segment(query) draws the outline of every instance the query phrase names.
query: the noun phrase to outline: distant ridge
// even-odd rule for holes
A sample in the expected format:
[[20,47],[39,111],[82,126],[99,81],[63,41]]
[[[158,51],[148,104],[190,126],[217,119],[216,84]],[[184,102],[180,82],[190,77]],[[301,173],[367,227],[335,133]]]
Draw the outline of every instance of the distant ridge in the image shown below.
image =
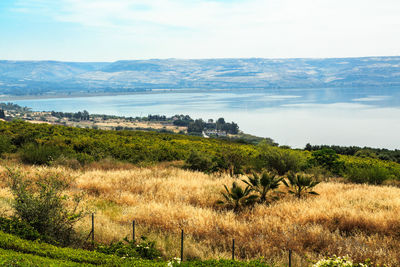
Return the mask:
[[394,57],[333,58],[319,59],[267,59],[259,58],[237,59],[161,59],[139,60],[123,60],[109,63],[105,62],[96,63],[47,61],[0,61],[0,95],[40,95],[76,93],[120,93],[135,92],[153,89],[207,89],[274,88],[306,88],[329,87],[400,87],[400,57]]

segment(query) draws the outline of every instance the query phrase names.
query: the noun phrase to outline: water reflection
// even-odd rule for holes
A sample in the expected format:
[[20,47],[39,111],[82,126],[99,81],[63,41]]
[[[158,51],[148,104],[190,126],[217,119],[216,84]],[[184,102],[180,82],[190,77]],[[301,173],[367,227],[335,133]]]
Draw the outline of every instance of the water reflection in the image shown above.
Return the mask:
[[145,116],[149,114],[160,114],[164,115],[187,114],[195,118],[214,118],[223,117],[227,120],[237,122],[243,131],[253,134],[272,138],[281,144],[289,145],[295,147],[303,147],[308,142],[315,144],[326,144],[349,145],[395,148],[400,148],[400,141],[396,134],[400,132],[400,88],[364,88],[360,89],[348,88],[314,88],[310,89],[273,89],[263,90],[257,89],[220,91],[165,92],[128,95],[49,99],[21,100],[14,102],[20,105],[31,107],[35,110],[53,110],[71,112],[85,109],[91,113],[119,115],[124,116]]

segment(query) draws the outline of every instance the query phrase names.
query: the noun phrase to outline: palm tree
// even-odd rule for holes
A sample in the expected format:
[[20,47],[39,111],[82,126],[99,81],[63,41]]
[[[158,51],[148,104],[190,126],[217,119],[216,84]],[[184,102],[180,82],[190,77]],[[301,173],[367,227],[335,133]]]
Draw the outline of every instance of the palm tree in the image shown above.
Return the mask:
[[284,180],[282,180],[285,185],[289,188],[291,188],[288,192],[295,195],[299,199],[306,194],[320,195],[316,192],[312,190],[318,183],[319,185],[319,181],[315,181],[312,177],[299,174],[289,173],[287,176],[289,183],[289,184]]
[[252,190],[249,186],[243,189],[242,187],[237,185],[234,181],[230,189],[225,185],[224,184],[225,192],[221,192],[221,193],[225,200],[221,200],[216,203],[218,204],[222,204],[229,208],[232,208],[234,212],[239,212],[243,207],[248,206],[253,204],[257,201],[258,197],[258,196],[250,194]]
[[[248,181],[244,180],[242,181],[245,183],[254,191],[260,194],[260,202],[264,203],[265,202],[267,201],[267,195],[268,195],[270,191],[274,191],[278,188],[280,183],[283,179],[283,178],[276,177],[276,175],[268,172],[262,172],[261,177],[255,173],[253,173],[253,177],[248,177]],[[277,197],[273,197],[274,200]]]

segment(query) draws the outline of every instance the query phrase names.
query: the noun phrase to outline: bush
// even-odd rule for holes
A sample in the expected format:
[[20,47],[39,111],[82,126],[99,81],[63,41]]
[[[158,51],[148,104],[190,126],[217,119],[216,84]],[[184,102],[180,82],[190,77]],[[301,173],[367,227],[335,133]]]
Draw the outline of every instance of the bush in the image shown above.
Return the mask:
[[339,157],[333,149],[323,148],[323,149],[315,151],[312,153],[312,157],[309,161],[310,166],[320,166],[330,171],[334,174],[338,175],[342,172],[344,167],[344,163],[340,161],[339,162]]
[[[51,259],[69,261],[65,264],[62,266],[73,266],[73,263],[80,263],[84,266],[92,266],[90,264],[106,266],[165,266],[166,263],[135,259],[125,259],[112,255],[108,255],[94,251],[89,251],[81,249],[66,248],[62,248],[43,243],[24,240],[12,235],[0,232],[0,248],[5,249],[7,254],[12,254],[16,257],[21,254],[15,252],[25,253],[23,256],[33,255],[42,257],[47,262],[41,262],[39,257],[37,259],[39,264],[29,264],[19,265],[15,264],[11,266],[48,266],[47,259]],[[5,258],[2,250],[0,250],[0,262]],[[53,266],[59,266],[56,261]]]
[[24,163],[41,165],[48,165],[54,160],[58,158],[61,154],[61,149],[58,147],[50,145],[46,145],[30,143],[22,147],[21,152],[21,156],[22,160]]
[[206,154],[195,151],[192,151],[188,158],[185,161],[185,167],[188,169],[192,170],[205,172],[209,172],[213,169],[214,165],[212,161],[211,157],[207,156]]
[[129,241],[125,237],[124,241],[120,241],[109,245],[99,245],[96,247],[96,251],[101,253],[115,255],[121,257],[131,258],[135,258],[139,257],[144,259],[148,259],[152,260],[161,258],[161,252],[155,248],[155,241],[147,241],[146,237],[141,236],[142,242],[139,243],[134,241]]
[[250,159],[249,152],[243,149],[232,147],[234,146],[225,146],[220,149],[217,153],[217,155],[213,157],[213,161],[215,165],[214,167],[214,171],[228,172],[230,176],[234,177],[244,173],[245,169],[249,163]]
[[356,183],[366,183],[378,185],[382,184],[384,181],[393,178],[390,176],[392,176],[390,172],[387,168],[381,166],[375,165],[364,165],[362,166],[351,166],[347,167],[346,172],[346,177],[347,177],[349,181]]
[[76,236],[74,231],[73,226],[83,215],[83,211],[78,211],[78,207],[81,197],[76,195],[73,200],[75,206],[71,209],[67,208],[67,204],[68,196],[62,192],[70,187],[70,181],[63,179],[58,174],[50,173],[37,177],[37,180],[33,182],[27,179],[19,171],[9,169],[7,174],[10,180],[10,185],[11,191],[14,196],[14,200],[12,204],[15,214],[19,219],[28,224],[44,237],[47,242],[65,245],[71,244]]
[[283,149],[275,147],[269,146],[262,146],[260,153],[257,160],[258,162],[258,169],[267,168],[276,172],[280,175],[283,175],[289,171],[296,172],[301,170],[305,167],[306,163],[305,157],[301,153],[297,153],[294,151],[287,149]]
[[[358,150],[354,155],[354,156],[364,158],[376,158],[374,159],[378,158],[377,154],[373,151],[369,149],[360,149],[362,150]],[[385,156],[384,154],[383,156]]]
[[285,186],[289,188],[288,193],[292,194],[298,198],[299,199],[304,196],[308,194],[314,195],[318,195],[318,193],[314,191],[313,190],[315,186],[319,184],[319,181],[316,181],[313,177],[301,174],[288,173],[287,178],[289,182],[288,184],[286,180],[282,180]]
[[245,183],[250,187],[252,191],[256,192],[259,196],[259,202],[268,204],[275,200],[279,199],[277,194],[276,189],[278,189],[281,182],[283,178],[276,177],[273,173],[264,172],[260,175],[253,173],[253,177],[248,177],[248,180],[241,180]]
[[312,266],[315,267],[366,267],[371,266],[367,263],[360,263],[356,264],[351,261],[352,260],[347,257],[341,257],[333,256],[333,257],[325,259],[320,260]]
[[181,262],[176,259],[168,262],[140,259],[127,258],[109,255],[95,251],[89,251],[80,249],[64,248],[57,247],[44,243],[35,242],[24,240],[12,235],[0,232],[0,265],[3,266],[90,266],[94,265],[99,266],[135,266],[139,267],[150,266],[154,267],[159,266],[216,266],[227,267],[238,266],[269,267],[260,260],[245,262],[226,260],[187,261]]
[[94,162],[94,157],[90,155],[83,153],[76,153],[76,158],[81,165],[84,165],[89,163]]
[[62,166],[68,168],[70,168],[76,170],[82,167],[82,166],[78,160],[76,158],[66,157],[63,155],[62,155],[55,160],[51,162],[52,164],[52,166]]
[[0,231],[18,236],[24,239],[29,240],[36,240],[40,238],[41,238],[40,234],[38,233],[36,229],[35,229],[27,223],[22,221],[15,218],[10,219],[8,218],[0,217]]
[[252,195],[252,190],[249,185],[244,189],[235,182],[233,182],[230,190],[225,184],[224,186],[225,192],[221,192],[223,199],[216,202],[216,204],[221,205],[228,209],[232,209],[236,213],[240,212],[246,207],[252,207],[256,203],[258,199],[258,195]]
[[5,135],[0,135],[0,154],[12,152],[15,148],[16,147],[12,145],[11,138]]
[[266,267],[271,267],[273,266],[267,264],[261,259],[262,260],[241,261],[227,260],[221,259],[217,260],[193,261],[188,261],[180,262],[180,259],[176,259],[171,262],[166,266],[183,267],[207,267],[211,266],[216,267]]

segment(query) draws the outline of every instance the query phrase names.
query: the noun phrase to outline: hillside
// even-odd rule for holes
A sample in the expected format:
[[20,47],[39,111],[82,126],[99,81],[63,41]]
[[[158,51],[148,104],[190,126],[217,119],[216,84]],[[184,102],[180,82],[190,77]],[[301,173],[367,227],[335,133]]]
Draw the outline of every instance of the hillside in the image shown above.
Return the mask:
[[238,59],[201,59],[195,60],[163,59],[121,61],[106,63],[86,63],[43,61],[0,61],[0,94],[9,95],[56,95],[106,93],[122,93],[146,91],[154,89],[204,89],[275,88],[310,88],[333,87],[391,87],[400,85],[400,57],[370,57],[366,58],[299,59],[264,59],[260,58]]
[[[263,257],[267,263],[281,266],[287,263],[288,249],[292,249],[294,266],[309,266],[312,261],[334,254],[342,256],[349,255],[356,263],[370,259],[375,263],[397,266],[400,261],[399,249],[400,244],[396,237],[400,221],[397,215],[400,210],[400,204],[398,200],[400,189],[393,187],[346,184],[333,181],[320,183],[315,189],[320,195],[298,200],[288,195],[269,206],[258,204],[252,209],[238,214],[215,207],[215,202],[220,198],[224,183],[228,185],[239,179],[225,175],[210,175],[163,166],[145,167],[124,166],[125,168],[105,170],[99,165],[97,169],[75,171],[70,169],[27,166],[22,168],[29,175],[43,175],[50,172],[75,177],[74,185],[68,193],[85,192],[84,205],[95,214],[95,237],[97,242],[108,243],[119,240],[131,234],[132,220],[136,220],[136,236],[146,235],[150,240],[155,240],[157,245],[167,259],[178,256],[180,249],[180,230],[185,229],[185,259],[231,258],[231,238],[236,240],[236,257],[240,259],[252,259]],[[0,235],[0,246],[4,249],[10,249],[28,254],[43,255],[55,259],[65,259],[73,250],[61,252],[54,251],[50,253],[36,245],[32,248],[25,245],[21,248],[20,241],[11,240],[8,246],[4,239],[4,235]],[[4,178],[0,181],[2,185],[0,211],[9,210],[10,193],[5,187]],[[85,237],[90,232],[91,222],[90,216],[86,216],[77,226],[77,230]],[[88,258],[99,262],[107,261],[109,257],[95,257],[87,253],[71,254],[76,259]]]
[[[75,197],[80,196],[80,203],[87,213],[73,228],[83,242],[90,232],[91,226],[90,212],[95,214],[95,241],[101,244],[109,244],[131,236],[133,219],[136,223],[136,236],[144,236],[155,241],[156,247],[166,261],[179,255],[181,230],[185,231],[185,260],[227,259],[231,258],[232,238],[236,243],[235,258],[243,261],[263,258],[263,264],[282,266],[287,263],[289,250],[293,251],[294,266],[306,266],[326,256],[349,256],[356,262],[370,261],[396,267],[400,261],[398,236],[400,221],[397,215],[400,210],[399,194],[400,164],[376,158],[372,153],[363,153],[358,156],[338,155],[333,149],[325,148],[309,151],[277,147],[265,142],[254,145],[216,139],[174,134],[137,131],[116,131],[75,128],[57,125],[33,124],[16,120],[11,122],[0,122],[0,214],[7,217],[14,215],[13,202],[16,190],[32,189],[33,195],[47,195],[41,191],[50,180],[40,180],[49,177],[58,184],[68,184],[60,198],[67,203],[66,207],[73,207]],[[16,249],[10,245],[1,246],[5,241],[0,236],[0,248],[7,250],[6,255],[22,256],[15,253],[26,253],[41,257],[40,249],[34,252]],[[260,173],[268,193],[263,200],[258,183],[249,184]],[[18,202],[24,206],[33,197]],[[56,260],[70,260],[67,258],[50,258]],[[36,220],[24,222],[32,225]],[[208,264],[199,261],[200,267]],[[28,245],[23,245],[23,249],[30,249]]]
[[334,150],[327,148],[314,151],[305,151],[274,146],[266,139],[256,145],[213,138],[206,138],[177,134],[126,130],[118,131],[87,129],[45,124],[34,124],[16,120],[11,122],[0,121],[0,152],[3,156],[16,158],[25,163],[32,164],[63,164],[67,166],[83,167],[88,164],[105,160],[111,160],[135,164],[152,164],[160,162],[185,161],[185,168],[207,172],[228,172],[233,175],[268,169],[282,175],[290,171],[322,172],[328,175],[340,175],[353,182],[366,182],[374,184],[390,183],[400,179],[400,163],[378,159],[374,153],[362,153],[358,156],[338,155]]

